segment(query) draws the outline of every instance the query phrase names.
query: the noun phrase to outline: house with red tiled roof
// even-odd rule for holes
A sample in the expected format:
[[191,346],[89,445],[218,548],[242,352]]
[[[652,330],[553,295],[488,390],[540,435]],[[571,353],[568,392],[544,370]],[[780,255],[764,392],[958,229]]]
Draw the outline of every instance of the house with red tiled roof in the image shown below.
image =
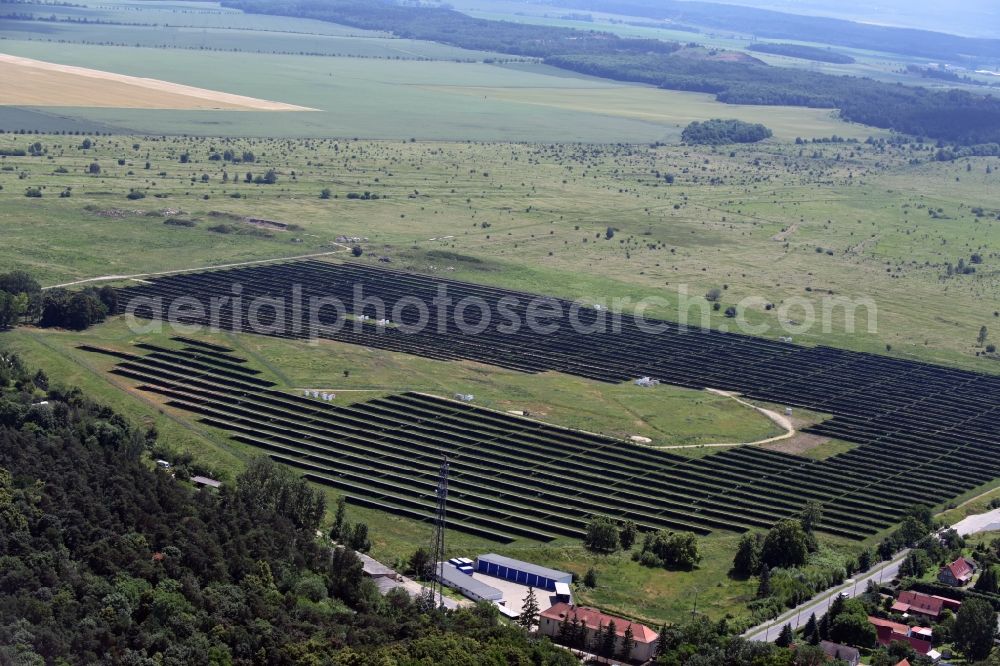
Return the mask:
[[932,650],[932,629],[925,627],[913,627],[900,623],[875,617],[869,616],[868,621],[876,627],[876,641],[883,646],[888,646],[894,641],[901,641],[909,644],[918,654],[926,654]]
[[911,666],[910,662],[906,659],[905,658],[901,661],[894,665],[896,666]]
[[960,606],[962,602],[934,595],[929,595],[913,591],[901,591],[890,609],[894,612],[922,615],[932,619],[937,619],[945,607],[956,611]]
[[937,595],[933,595],[935,599],[939,599],[942,601],[944,609],[947,609],[957,613],[961,606],[961,602],[957,600],[950,598]]
[[656,645],[659,635],[655,631],[644,625],[632,622],[626,619],[605,614],[596,609],[560,602],[541,613],[539,617],[539,632],[554,638],[559,637],[564,623],[569,624],[575,620],[585,632],[587,643],[592,644],[595,634],[604,630],[613,621],[617,638],[615,649],[617,655],[627,627],[631,627],[635,644],[630,653],[630,659],[645,662],[654,657]]
[[956,587],[964,586],[970,582],[976,570],[976,564],[971,560],[964,557],[959,558],[941,568],[938,577],[939,581],[945,584]]

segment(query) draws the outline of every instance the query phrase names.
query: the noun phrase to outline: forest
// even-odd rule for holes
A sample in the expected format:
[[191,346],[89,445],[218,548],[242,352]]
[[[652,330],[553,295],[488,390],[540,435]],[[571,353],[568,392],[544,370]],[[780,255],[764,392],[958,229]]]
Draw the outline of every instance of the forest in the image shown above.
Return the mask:
[[382,1],[335,0],[327,4],[311,0],[224,0],[223,5],[249,12],[318,19],[366,29],[391,31],[399,37],[435,41],[458,47],[543,58],[545,63],[564,69],[615,80],[646,83],[667,89],[712,93],[720,101],[732,104],[781,105],[839,109],[844,119],[919,137],[965,145],[1000,142],[1000,100],[957,90],[935,91],[851,76],[836,76],[806,70],[719,60],[709,57],[671,57],[683,48],[680,44],[651,39],[624,39],[608,33],[474,18],[447,8],[397,5]]
[[324,498],[316,488],[266,459],[253,460],[234,482],[218,490],[200,489],[152,463],[150,451],[165,446],[153,431],[139,428],[77,390],[50,386],[45,373],[29,371],[15,354],[0,352],[0,663],[7,664],[373,664],[390,663],[489,664],[576,664],[570,655],[545,640],[530,640],[520,629],[498,623],[496,610],[488,605],[446,614],[401,592],[381,597],[371,581],[362,578],[360,560],[348,549],[332,549],[315,535],[324,517]]

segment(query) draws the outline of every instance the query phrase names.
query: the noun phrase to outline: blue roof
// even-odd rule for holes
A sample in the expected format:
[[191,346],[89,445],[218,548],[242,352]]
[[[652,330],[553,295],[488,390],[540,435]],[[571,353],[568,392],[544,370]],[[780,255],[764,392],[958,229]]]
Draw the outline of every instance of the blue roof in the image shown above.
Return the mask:
[[567,572],[552,569],[538,565],[491,553],[492,554],[480,555],[477,559],[491,563],[511,568],[555,581],[567,578],[572,578],[572,574]]

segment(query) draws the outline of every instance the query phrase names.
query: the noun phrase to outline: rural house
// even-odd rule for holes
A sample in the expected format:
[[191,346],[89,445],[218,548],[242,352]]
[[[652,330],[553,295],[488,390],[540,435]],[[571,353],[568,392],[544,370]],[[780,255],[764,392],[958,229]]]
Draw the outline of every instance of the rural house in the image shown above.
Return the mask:
[[911,627],[907,625],[875,617],[869,616],[868,621],[876,627],[876,640],[879,645],[888,646],[895,641],[907,642],[918,654],[926,654],[932,650],[932,629],[925,627]]
[[826,655],[834,660],[841,660],[846,662],[851,666],[859,666],[861,659],[860,651],[856,648],[828,641],[821,641],[820,646]]
[[539,619],[539,632],[550,637],[558,637],[563,621],[572,621],[575,617],[585,630],[588,643],[592,641],[595,634],[614,622],[616,631],[616,653],[619,648],[627,627],[631,627],[635,644],[630,653],[630,659],[646,662],[654,657],[658,634],[648,627],[622,618],[606,615],[593,608],[576,606],[561,602],[540,613]]
[[956,587],[964,586],[970,582],[976,570],[976,564],[971,560],[964,557],[959,558],[943,567],[940,571],[937,579],[944,584]]
[[945,608],[956,612],[961,605],[959,601],[935,595],[929,595],[913,591],[901,591],[890,609],[895,612],[922,615],[932,619],[937,619]]

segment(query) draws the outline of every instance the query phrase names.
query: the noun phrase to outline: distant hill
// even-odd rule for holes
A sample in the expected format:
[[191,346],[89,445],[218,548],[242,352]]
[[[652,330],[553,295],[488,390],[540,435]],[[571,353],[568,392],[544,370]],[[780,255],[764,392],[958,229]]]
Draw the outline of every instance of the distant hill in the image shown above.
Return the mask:
[[954,3],[944,3],[937,0],[884,0],[874,3],[864,0],[721,0],[726,4],[759,8],[803,15],[824,16],[880,25],[937,31],[972,37],[992,37],[1000,33],[1000,5],[993,0],[961,0],[961,10],[957,12]]

